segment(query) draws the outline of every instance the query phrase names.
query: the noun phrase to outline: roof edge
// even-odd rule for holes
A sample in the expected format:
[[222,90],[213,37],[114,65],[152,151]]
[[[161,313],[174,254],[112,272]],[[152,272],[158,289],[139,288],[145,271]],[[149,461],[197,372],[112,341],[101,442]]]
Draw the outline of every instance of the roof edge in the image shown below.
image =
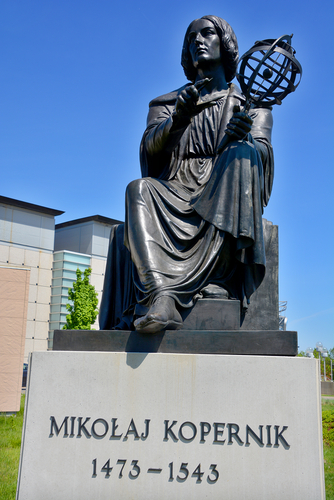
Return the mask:
[[64,214],[65,212],[42,206],[26,202],[3,196],[0,196],[0,204],[3,204],[25,209],[32,211],[49,215],[56,216]]
[[77,219],[61,223],[55,225],[55,230],[63,228],[77,225],[93,221],[98,222],[109,225],[123,224],[123,222],[118,220],[112,219],[104,216],[98,215],[93,215],[95,216],[91,216]]

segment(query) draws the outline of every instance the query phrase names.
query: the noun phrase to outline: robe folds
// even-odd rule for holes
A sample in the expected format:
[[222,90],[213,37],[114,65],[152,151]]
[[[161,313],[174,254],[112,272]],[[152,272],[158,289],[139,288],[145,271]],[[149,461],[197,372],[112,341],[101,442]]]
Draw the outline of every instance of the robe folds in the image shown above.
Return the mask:
[[219,151],[227,125],[233,114],[234,105],[244,105],[244,98],[236,86],[230,83],[229,90],[216,95],[211,105],[187,122],[177,123],[173,117],[176,100],[183,88],[157,98],[150,103],[147,125],[140,148],[142,178],[131,182],[126,190],[126,217],[124,225],[114,226],[111,232],[103,295],[100,310],[100,329],[133,329],[134,318],[145,314],[155,298],[162,295],[172,296],[180,309],[192,307],[206,285],[215,284],[225,289],[231,298],[239,300],[245,309],[252,294],[260,285],[265,275],[265,255],[262,222],[263,207],[267,205],[272,188],[274,168],[271,144],[272,114],[269,108],[251,108],[249,114],[253,121],[251,131],[243,141],[230,141],[223,151]]

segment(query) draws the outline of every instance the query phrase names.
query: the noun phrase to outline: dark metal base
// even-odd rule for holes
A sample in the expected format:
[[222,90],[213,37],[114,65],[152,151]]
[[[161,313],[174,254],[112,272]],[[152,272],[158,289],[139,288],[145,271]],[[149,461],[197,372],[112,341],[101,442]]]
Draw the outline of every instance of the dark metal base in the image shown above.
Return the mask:
[[142,334],[131,331],[89,331],[67,330],[54,330],[53,350],[72,351],[99,351],[122,352],[151,352],[197,354],[223,354],[246,355],[289,356],[296,356],[298,352],[297,332],[276,330],[270,331],[201,331],[189,330],[167,331],[154,334]]
[[240,330],[240,300],[227,300],[204,298],[197,301],[195,305],[192,309],[184,309],[181,313],[183,321],[182,330],[195,331],[199,330],[203,331],[214,330],[221,331]]

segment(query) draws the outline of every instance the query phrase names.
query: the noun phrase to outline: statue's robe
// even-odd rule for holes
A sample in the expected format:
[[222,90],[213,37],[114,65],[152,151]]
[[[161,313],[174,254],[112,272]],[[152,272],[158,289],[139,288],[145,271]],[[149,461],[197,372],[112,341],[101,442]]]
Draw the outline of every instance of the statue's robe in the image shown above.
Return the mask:
[[245,309],[252,294],[260,285],[265,275],[265,255],[262,222],[262,213],[271,193],[274,166],[271,144],[272,114],[270,109],[252,107],[249,114],[253,121],[251,131],[244,140],[230,142],[221,153],[217,151],[225,135],[226,127],[233,114],[234,105],[244,105],[244,99],[237,87],[231,83],[228,91],[220,93],[211,107],[206,108],[188,122],[175,124],[173,117],[177,96],[185,87],[153,100],[150,104],[147,126],[141,145],[141,166],[143,178],[129,183],[126,195],[126,224],[114,227],[111,233],[103,296],[100,311],[100,329],[133,329],[133,318],[146,314],[155,297],[166,294],[174,298],[179,308],[192,307],[206,285],[215,284],[225,289],[231,298],[239,300]]

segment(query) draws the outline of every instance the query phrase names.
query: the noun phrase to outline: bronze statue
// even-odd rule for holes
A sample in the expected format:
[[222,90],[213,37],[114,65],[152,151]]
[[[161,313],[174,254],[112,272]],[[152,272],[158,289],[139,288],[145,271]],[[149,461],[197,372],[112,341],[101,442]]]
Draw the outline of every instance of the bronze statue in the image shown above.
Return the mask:
[[111,235],[103,297],[100,310],[100,329],[123,329],[149,333],[182,327],[181,310],[192,307],[199,297],[216,297],[239,300],[245,310],[252,294],[262,282],[265,272],[265,256],[262,223],[262,213],[271,193],[274,166],[271,144],[272,117],[270,108],[251,106],[249,113],[240,110],[246,99],[232,82],[238,65],[238,48],[236,36],[227,22],[215,16],[205,16],[192,22],[185,35],[181,62],[186,76],[191,83],[151,101],[146,128],[141,145],[141,166],[143,178],[129,183],[126,195],[126,224],[114,227]]

